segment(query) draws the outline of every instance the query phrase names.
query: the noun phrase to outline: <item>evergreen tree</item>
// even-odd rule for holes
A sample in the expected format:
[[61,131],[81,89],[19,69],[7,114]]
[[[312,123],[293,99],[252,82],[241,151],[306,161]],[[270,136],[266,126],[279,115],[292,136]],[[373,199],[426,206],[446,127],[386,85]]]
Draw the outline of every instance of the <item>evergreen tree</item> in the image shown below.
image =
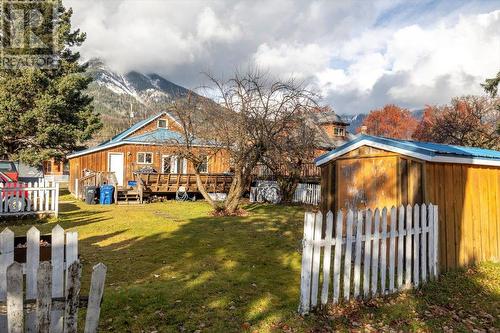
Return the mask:
[[[498,92],[498,88],[500,85],[500,71],[499,71],[496,76],[496,77],[488,79],[486,79],[484,83],[482,85],[486,92],[490,94],[492,97],[496,97],[496,96]],[[499,99],[496,107],[499,113],[500,113],[500,99]],[[497,125],[497,132],[499,136],[500,134],[500,121]]]
[[[34,165],[53,157],[57,159],[62,158],[68,153],[82,147],[84,142],[89,139],[101,126],[100,117],[94,110],[91,98],[84,93],[91,80],[85,74],[86,66],[79,63],[80,54],[72,49],[84,43],[86,34],[79,30],[72,30],[71,25],[72,9],[65,9],[61,1],[57,1],[55,14],[52,18],[56,25],[43,25],[38,29],[46,29],[40,33],[49,35],[55,29],[57,43],[54,48],[57,65],[51,68],[27,67],[14,69],[0,68],[0,158],[19,160]],[[6,20],[5,16],[1,19]]]

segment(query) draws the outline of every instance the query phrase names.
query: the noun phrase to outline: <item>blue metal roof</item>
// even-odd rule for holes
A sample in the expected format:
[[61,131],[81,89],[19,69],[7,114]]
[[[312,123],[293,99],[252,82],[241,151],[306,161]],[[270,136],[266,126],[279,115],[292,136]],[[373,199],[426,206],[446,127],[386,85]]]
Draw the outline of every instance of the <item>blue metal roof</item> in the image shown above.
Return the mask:
[[164,128],[160,128],[153,131],[145,133],[140,135],[127,138],[124,141],[136,143],[166,143],[170,142],[175,143],[184,143],[185,141],[183,135],[177,132]]
[[153,121],[164,113],[160,113],[155,115],[141,121],[135,124],[126,130],[120,133],[114,137],[108,142],[102,143],[100,146],[109,144],[110,142],[112,143],[120,141],[144,126],[149,123]]
[[426,142],[421,142],[380,137],[365,135],[360,135],[355,139],[315,159],[315,163],[323,164],[328,160],[336,157],[340,153],[348,151],[350,147],[358,145],[361,141],[370,142],[391,147],[405,151],[409,153],[415,153],[424,156],[428,156],[430,160],[435,157],[442,157],[473,158],[485,159],[495,161],[500,161],[500,151],[479,148],[458,146]]
[[[158,118],[167,112],[163,112],[151,117],[150,117],[135,124],[133,126],[117,135],[110,140],[95,147],[90,148],[68,155],[68,158],[70,158],[105,149],[111,147],[127,144],[160,144],[171,143],[173,144],[186,143],[182,134],[165,128],[159,128],[153,131],[134,136],[130,136],[136,131]],[[200,140],[194,139],[192,144],[197,145],[215,145],[215,143],[203,142]]]

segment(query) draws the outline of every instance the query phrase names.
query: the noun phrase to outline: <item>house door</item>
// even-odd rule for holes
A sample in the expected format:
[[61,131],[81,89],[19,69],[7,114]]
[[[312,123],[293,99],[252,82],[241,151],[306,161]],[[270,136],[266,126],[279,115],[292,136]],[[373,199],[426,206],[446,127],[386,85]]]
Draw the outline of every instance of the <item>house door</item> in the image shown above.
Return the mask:
[[187,174],[187,160],[186,158],[182,158],[178,156],[172,156],[170,157],[171,161],[171,171],[169,172],[176,174]]
[[124,157],[123,153],[110,153],[109,156],[109,172],[114,172],[116,176],[117,180],[119,186],[123,186],[124,180]]

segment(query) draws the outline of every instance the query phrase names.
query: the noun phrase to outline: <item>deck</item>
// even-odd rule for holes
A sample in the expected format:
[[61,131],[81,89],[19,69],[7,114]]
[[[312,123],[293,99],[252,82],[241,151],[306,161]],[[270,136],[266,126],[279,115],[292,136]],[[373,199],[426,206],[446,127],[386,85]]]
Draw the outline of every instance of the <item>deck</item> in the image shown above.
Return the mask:
[[[135,174],[135,178],[138,187],[142,186],[145,193],[176,193],[180,187],[184,187],[187,192],[194,193],[199,192],[196,182],[196,174]],[[227,193],[233,179],[233,175],[223,174],[204,174],[200,176],[207,192],[212,193]]]
[[[84,199],[84,190],[86,186],[101,186],[105,184],[109,184],[115,186],[115,193],[114,201],[117,203],[123,202],[130,203],[134,202],[141,203],[147,198],[153,195],[163,195],[174,194],[182,187],[187,193],[199,193],[195,174],[134,174],[135,185],[130,185],[118,186],[116,178],[113,172],[98,172],[87,175],[81,178],[78,183],[78,197]],[[226,174],[204,174],[200,176],[207,192],[212,193],[228,193],[233,177],[232,175]]]

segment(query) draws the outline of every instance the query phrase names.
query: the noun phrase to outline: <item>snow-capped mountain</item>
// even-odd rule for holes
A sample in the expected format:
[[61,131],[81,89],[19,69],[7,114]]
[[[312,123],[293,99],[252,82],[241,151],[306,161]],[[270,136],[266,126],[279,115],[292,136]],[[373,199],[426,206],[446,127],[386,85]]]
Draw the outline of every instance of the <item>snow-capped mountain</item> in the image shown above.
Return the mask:
[[[357,129],[360,128],[364,120],[364,119],[369,115],[364,113],[360,113],[358,114],[350,115],[346,114],[340,115],[343,120],[347,123],[349,123],[348,130],[351,133],[357,133]],[[422,118],[424,110],[422,109],[411,110],[413,117],[415,117],[418,121]]]
[[178,98],[185,96],[191,91],[169,81],[157,74],[145,74],[134,71],[124,74],[118,73],[112,70],[104,63],[98,59],[93,59],[88,62],[87,74],[93,78],[93,82],[89,85],[88,94],[94,98],[94,107],[101,115],[104,127],[96,141],[103,141],[128,127],[132,124],[151,115],[156,113],[165,108],[165,105]]
[[368,114],[360,113],[362,114],[346,115],[341,115],[341,118],[347,123],[349,123],[348,130],[349,132],[354,134],[357,133],[357,130],[362,124],[367,115]]

